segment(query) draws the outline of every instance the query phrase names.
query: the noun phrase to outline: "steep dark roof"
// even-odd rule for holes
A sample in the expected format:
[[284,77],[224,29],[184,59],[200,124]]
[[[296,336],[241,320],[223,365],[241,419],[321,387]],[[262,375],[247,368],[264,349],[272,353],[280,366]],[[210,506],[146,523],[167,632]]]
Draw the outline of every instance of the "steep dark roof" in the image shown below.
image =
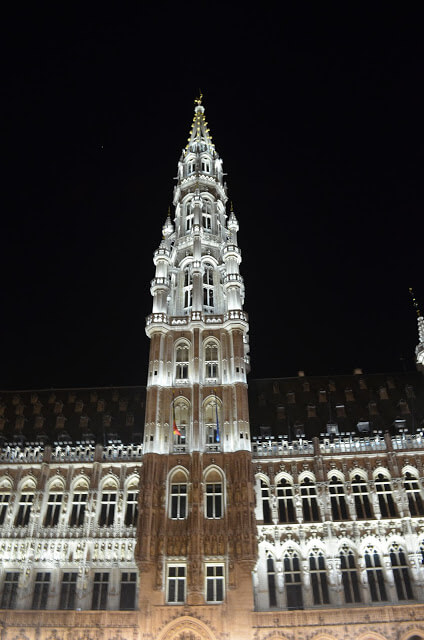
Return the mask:
[[[406,421],[396,423],[410,432],[424,427],[424,376],[417,372],[387,374],[367,374],[261,379],[249,379],[249,405],[252,436],[270,435],[295,437],[298,432],[308,439],[327,432],[327,423],[337,424],[338,432],[357,432],[357,422],[369,422],[371,430],[396,432],[395,419]],[[54,442],[90,440],[104,444],[116,439],[126,443],[140,443],[143,436],[146,388],[141,386],[115,387],[13,391],[0,392],[0,438],[8,443],[17,440]]]

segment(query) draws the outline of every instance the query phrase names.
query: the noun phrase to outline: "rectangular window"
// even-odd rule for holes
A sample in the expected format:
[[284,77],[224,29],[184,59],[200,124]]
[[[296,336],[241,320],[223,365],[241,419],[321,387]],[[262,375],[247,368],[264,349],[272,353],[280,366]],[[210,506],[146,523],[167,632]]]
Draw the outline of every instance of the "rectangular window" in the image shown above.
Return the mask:
[[92,602],[91,610],[104,610],[106,609],[108,593],[109,581],[109,573],[104,573],[96,572],[94,575],[93,587]]
[[114,524],[115,510],[117,499],[117,493],[103,493],[101,501],[101,509],[99,519],[99,526],[111,526]]
[[186,578],[186,569],[185,565],[172,565],[168,566],[167,583],[167,602],[170,604],[181,604],[185,602]]
[[19,580],[19,572],[6,572],[3,588],[3,591],[1,603],[1,609],[14,609],[16,605],[17,596]]
[[2,493],[4,494],[0,494],[0,526],[4,524],[6,514],[8,506],[9,505],[10,495],[8,494]]
[[65,572],[63,575],[62,580],[60,596],[59,609],[68,610],[75,609],[76,598],[76,594],[77,572]]
[[206,602],[223,602],[224,598],[224,566],[222,565],[206,565]]
[[74,493],[72,501],[72,508],[70,520],[70,526],[82,526],[84,521],[84,517],[88,493]]
[[125,517],[125,526],[137,526],[138,510],[138,492],[131,492],[127,494],[126,510]]
[[222,518],[222,483],[208,483],[206,486],[206,517],[209,518],[218,519]]
[[36,610],[46,609],[50,583],[50,573],[44,572],[38,572],[35,579],[33,596],[32,603],[32,609],[38,609]]
[[135,610],[136,606],[136,588],[137,580],[135,572],[123,572],[121,578],[120,607],[119,605],[120,610]]
[[29,522],[32,504],[34,499],[34,494],[21,494],[19,501],[18,512],[15,521],[15,526],[27,526]]
[[185,519],[187,515],[187,484],[181,484],[171,484],[170,514],[171,519]]
[[48,501],[45,519],[44,524],[45,527],[52,527],[58,524],[61,507],[63,495],[58,493],[53,493],[48,495]]

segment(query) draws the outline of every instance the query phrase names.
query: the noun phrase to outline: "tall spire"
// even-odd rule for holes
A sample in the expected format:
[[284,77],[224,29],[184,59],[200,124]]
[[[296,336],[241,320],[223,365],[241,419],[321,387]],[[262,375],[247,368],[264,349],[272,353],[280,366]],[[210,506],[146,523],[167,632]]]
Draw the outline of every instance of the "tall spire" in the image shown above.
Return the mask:
[[416,355],[416,363],[418,369],[424,372],[424,318],[421,313],[418,303],[416,299],[412,288],[409,288],[409,291],[412,298],[413,305],[416,311],[417,316],[418,330],[418,336],[419,342],[415,349]]
[[185,153],[190,152],[208,151],[209,153],[214,154],[215,153],[215,149],[205,117],[205,110],[202,104],[203,95],[201,92],[198,98],[195,99],[195,105],[193,120],[187,144],[185,149]]

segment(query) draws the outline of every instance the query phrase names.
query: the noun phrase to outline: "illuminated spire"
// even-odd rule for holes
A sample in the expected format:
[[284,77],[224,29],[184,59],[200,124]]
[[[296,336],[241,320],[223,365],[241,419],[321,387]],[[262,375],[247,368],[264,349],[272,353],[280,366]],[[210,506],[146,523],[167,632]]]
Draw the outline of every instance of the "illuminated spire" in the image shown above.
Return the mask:
[[412,298],[413,305],[416,311],[417,316],[418,330],[418,338],[419,342],[415,350],[416,354],[416,363],[418,369],[424,371],[424,318],[421,313],[418,303],[414,295],[412,288],[409,288],[409,291]]
[[195,99],[195,106],[193,120],[187,145],[185,150],[186,152],[207,151],[214,155],[215,149],[205,117],[205,110],[202,104],[203,95],[200,93],[199,97]]

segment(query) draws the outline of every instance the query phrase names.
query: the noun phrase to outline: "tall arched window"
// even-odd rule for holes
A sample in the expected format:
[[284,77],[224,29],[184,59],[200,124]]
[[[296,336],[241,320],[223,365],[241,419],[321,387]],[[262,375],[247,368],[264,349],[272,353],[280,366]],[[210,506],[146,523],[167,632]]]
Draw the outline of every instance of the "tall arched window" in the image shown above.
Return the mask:
[[361,601],[360,585],[354,552],[346,546],[343,546],[340,551],[340,565],[345,601],[347,603],[360,603]]
[[317,498],[317,492],[315,484],[307,476],[300,486],[300,491],[302,503],[303,518],[305,522],[316,522],[320,521],[320,517]]
[[410,472],[406,472],[404,479],[404,486],[408,500],[409,510],[412,517],[424,515],[424,505],[421,491],[418,479],[415,475],[414,477]]
[[224,511],[224,485],[223,478],[217,469],[210,469],[205,478],[205,517],[211,519],[219,519],[223,517]]
[[414,598],[406,555],[403,549],[397,544],[392,544],[390,550],[390,558],[397,595],[399,600],[413,600]]
[[373,602],[387,601],[387,596],[384,575],[381,560],[377,550],[372,547],[367,547],[364,556],[367,575],[371,598]]
[[174,451],[184,450],[187,443],[187,439],[190,421],[190,405],[186,398],[179,396],[173,400],[172,407],[172,414],[171,419],[172,423]]
[[187,380],[189,372],[189,347],[187,343],[180,343],[176,346],[175,359],[175,376],[176,380]]
[[203,304],[205,312],[212,313],[214,309],[214,283],[213,279],[214,271],[213,266],[209,264],[205,264],[203,275]]
[[292,523],[296,522],[296,516],[293,495],[293,486],[284,478],[277,483],[277,497],[278,505],[279,523]]
[[209,445],[208,449],[216,450],[218,449],[222,438],[221,429],[221,407],[220,402],[216,396],[215,396],[208,399],[204,407],[204,422],[205,428],[206,444]]
[[383,518],[392,518],[397,517],[397,510],[395,506],[390,479],[386,476],[380,473],[375,480],[375,487],[380,509],[382,519]]
[[318,549],[314,549],[309,556],[309,567],[311,580],[313,600],[315,605],[325,604],[329,604],[330,602],[325,561],[324,555],[322,551]]
[[332,516],[333,520],[341,521],[348,519],[348,514],[345,496],[344,483],[335,476],[333,476],[330,481],[329,486],[331,505]]
[[270,487],[265,481],[261,480],[261,496],[262,502],[263,520],[264,524],[272,524],[272,518],[270,498],[271,498],[270,491]]
[[272,555],[268,554],[267,561],[267,579],[268,583],[269,603],[269,607],[276,607],[277,605],[276,581],[275,564]]
[[179,469],[173,473],[170,479],[169,488],[169,518],[178,520],[187,518],[188,512],[188,478],[186,473],[183,470]]
[[209,340],[205,345],[204,351],[205,373],[205,379],[208,381],[216,381],[218,377],[219,373],[218,362],[219,362],[218,349],[218,344],[213,340]]
[[292,549],[287,549],[284,555],[284,577],[287,600],[287,608],[290,610],[303,609],[302,581],[300,560],[298,554]]
[[189,313],[192,306],[193,292],[192,279],[190,271],[188,267],[184,269],[184,276],[183,299],[184,313],[187,314]]
[[354,477],[351,484],[357,518],[361,520],[371,519],[373,515],[370,502],[368,484],[364,478],[357,474]]

